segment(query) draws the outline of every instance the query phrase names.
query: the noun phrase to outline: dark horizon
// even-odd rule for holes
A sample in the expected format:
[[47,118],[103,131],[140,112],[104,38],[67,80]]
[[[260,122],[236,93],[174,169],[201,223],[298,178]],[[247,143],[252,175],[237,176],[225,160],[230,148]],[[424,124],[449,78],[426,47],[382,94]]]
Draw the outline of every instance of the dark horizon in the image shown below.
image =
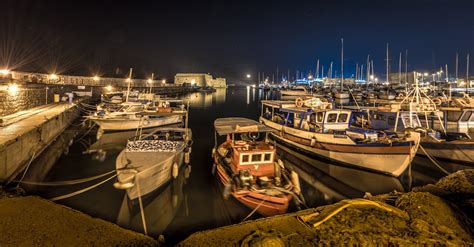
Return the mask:
[[[459,76],[465,75],[467,53],[473,54],[474,32],[472,15],[474,8],[474,1],[423,0],[415,1],[304,1],[288,3],[281,1],[255,3],[247,1],[222,2],[218,1],[192,2],[139,2],[119,3],[109,0],[97,2],[93,1],[70,2],[58,1],[6,1],[0,19],[0,60],[0,67],[47,73],[58,73],[86,75],[124,76],[130,67],[134,67],[134,77],[147,78],[153,71],[157,78],[166,78],[170,80],[175,73],[186,72],[201,72],[229,78],[229,82],[245,79],[245,75],[250,72],[256,80],[258,72],[275,73],[278,66],[280,73],[286,74],[289,68],[293,78],[297,70],[307,73],[314,72],[317,58],[325,68],[333,61],[335,70],[340,71],[340,39],[344,37],[345,55],[345,77],[351,77],[355,70],[356,63],[365,63],[368,53],[374,59],[376,75],[385,75],[385,53],[386,43],[390,44],[391,71],[398,71],[398,53],[408,51],[408,70],[433,71],[448,63],[450,74],[454,74],[455,54],[459,52]],[[118,67],[123,73],[115,74]]]

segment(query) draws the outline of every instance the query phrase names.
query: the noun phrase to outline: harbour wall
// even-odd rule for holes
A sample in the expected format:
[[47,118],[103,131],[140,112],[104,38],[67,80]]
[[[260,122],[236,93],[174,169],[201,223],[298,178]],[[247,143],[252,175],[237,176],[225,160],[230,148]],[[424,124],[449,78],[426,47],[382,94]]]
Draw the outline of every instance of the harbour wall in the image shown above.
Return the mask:
[[79,116],[79,111],[75,104],[59,103],[61,104],[54,104],[43,112],[29,117],[7,126],[1,128],[0,141],[0,183],[4,183],[11,180],[23,170],[24,170],[29,163],[43,152],[72,122],[75,118]]

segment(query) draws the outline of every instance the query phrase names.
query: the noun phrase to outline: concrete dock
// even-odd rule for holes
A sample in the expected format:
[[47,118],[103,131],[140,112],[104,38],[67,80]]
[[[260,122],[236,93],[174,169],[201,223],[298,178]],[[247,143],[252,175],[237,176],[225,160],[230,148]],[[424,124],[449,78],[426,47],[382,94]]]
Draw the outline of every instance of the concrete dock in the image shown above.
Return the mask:
[[27,166],[30,161],[39,155],[55,138],[62,133],[79,114],[75,104],[61,103],[57,103],[39,107],[15,113],[15,114],[3,117],[1,121],[2,125],[0,128],[0,183],[6,182],[12,179]]

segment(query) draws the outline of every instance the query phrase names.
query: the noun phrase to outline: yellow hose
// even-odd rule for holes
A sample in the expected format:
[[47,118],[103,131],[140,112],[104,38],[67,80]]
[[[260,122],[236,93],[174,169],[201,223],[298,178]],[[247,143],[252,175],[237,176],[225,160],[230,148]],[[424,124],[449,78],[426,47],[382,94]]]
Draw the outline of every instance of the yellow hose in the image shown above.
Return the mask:
[[328,213],[325,217],[321,216],[323,214],[317,212],[312,214],[299,216],[299,219],[305,223],[314,227],[317,227],[331,218],[347,207],[357,205],[363,205],[376,207],[396,214],[401,217],[408,218],[408,214],[405,212],[395,207],[393,207],[382,202],[368,200],[366,199],[354,199],[350,200],[344,200],[336,204],[338,206],[334,209],[330,209]]

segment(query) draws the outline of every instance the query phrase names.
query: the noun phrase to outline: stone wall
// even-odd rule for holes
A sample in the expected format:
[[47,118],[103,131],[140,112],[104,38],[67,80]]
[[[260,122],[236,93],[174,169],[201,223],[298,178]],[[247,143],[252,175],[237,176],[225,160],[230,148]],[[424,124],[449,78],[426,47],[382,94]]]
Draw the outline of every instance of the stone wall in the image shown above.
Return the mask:
[[18,89],[18,91],[14,93],[6,90],[0,90],[0,117],[8,115],[14,113],[18,111],[29,109],[34,107],[39,106],[44,104],[46,100],[46,93],[44,89],[38,88],[21,88],[23,89]]

